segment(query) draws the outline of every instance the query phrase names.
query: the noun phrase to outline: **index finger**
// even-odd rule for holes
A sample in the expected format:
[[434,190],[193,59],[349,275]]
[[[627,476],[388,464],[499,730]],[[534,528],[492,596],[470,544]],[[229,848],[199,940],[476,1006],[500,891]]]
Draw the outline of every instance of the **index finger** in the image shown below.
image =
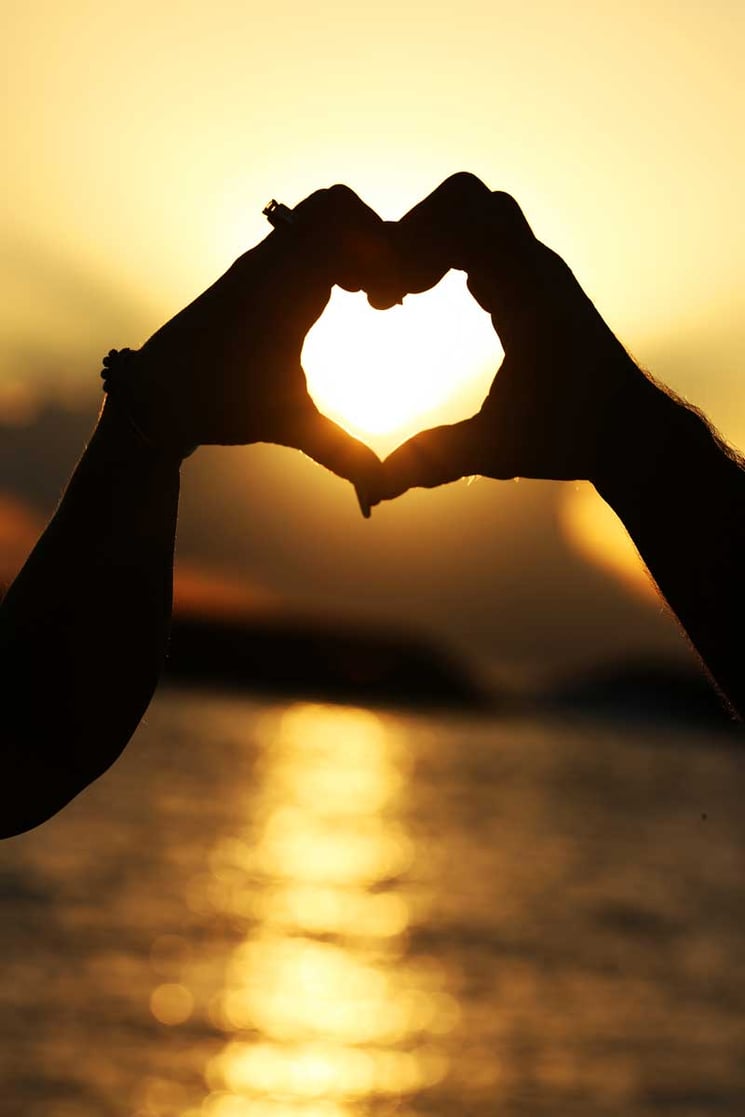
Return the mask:
[[369,291],[370,303],[379,308],[392,305],[406,294],[430,289],[452,268],[468,271],[500,256],[508,256],[535,237],[515,200],[503,192],[493,192],[476,176],[466,171],[451,176],[391,227],[398,267],[389,281]]
[[292,225],[279,231],[298,258],[332,285],[336,284],[348,290],[356,291],[381,282],[396,266],[391,241],[390,226],[349,187],[338,184],[315,192],[299,203],[292,211]]

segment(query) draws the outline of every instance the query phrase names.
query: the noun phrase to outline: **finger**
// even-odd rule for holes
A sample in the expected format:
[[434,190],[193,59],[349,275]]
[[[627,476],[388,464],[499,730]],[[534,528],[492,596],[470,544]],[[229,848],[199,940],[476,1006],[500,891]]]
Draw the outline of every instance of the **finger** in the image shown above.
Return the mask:
[[335,185],[316,192],[297,205],[293,211],[292,235],[296,243],[296,250],[309,266],[319,270],[331,282],[350,290],[360,290],[381,281],[397,265],[391,242],[390,223],[386,223],[346,185]]
[[[395,266],[389,227],[347,186],[336,185],[313,193],[291,210],[291,221],[280,225],[259,244],[237,260],[231,271],[238,299],[245,299],[246,290],[261,292],[262,303],[270,308],[269,317],[289,321],[292,346],[306,333],[323,312],[335,283],[349,290],[358,290],[375,282]],[[264,331],[268,324],[265,316]]]
[[524,358],[546,344],[551,323],[560,321],[561,314],[557,315],[557,306],[568,290],[567,277],[573,278],[563,261],[538,241],[533,235],[515,203],[505,195],[494,195],[492,210],[484,226],[481,247],[474,255],[468,270],[467,285],[478,304],[489,314],[506,354],[520,353]]
[[402,218],[393,229],[392,237],[397,256],[401,289],[395,287],[395,275],[385,288],[371,293],[370,300],[374,306],[390,305],[404,293],[425,290],[437,283],[451,267],[467,271],[497,269],[506,271],[518,261],[528,246],[537,243],[519,206],[511,196],[502,192],[493,192],[476,176],[463,172],[452,176]]
[[377,492],[380,482],[381,461],[369,447],[350,435],[337,424],[314,409],[304,409],[304,414],[294,422],[291,435],[283,441],[298,448],[335,474],[352,482],[355,488],[360,508],[364,517],[369,518],[373,491]]
[[415,435],[383,461],[379,475],[379,486],[372,490],[372,503],[393,499],[414,487],[436,487],[480,472],[479,463],[480,434],[477,416],[456,424],[440,426]]
[[473,232],[488,213],[492,191],[474,175],[463,172],[451,176],[426,198],[415,206],[391,227],[391,235],[399,266],[381,287],[368,292],[371,304],[381,308],[399,300],[404,294],[422,291],[434,286],[451,267],[465,268],[469,241],[473,236]]

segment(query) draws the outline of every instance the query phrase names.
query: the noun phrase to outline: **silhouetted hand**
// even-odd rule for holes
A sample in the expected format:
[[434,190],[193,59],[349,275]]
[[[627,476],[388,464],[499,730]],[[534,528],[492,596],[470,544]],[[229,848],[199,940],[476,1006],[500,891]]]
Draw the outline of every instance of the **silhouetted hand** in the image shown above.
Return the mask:
[[406,293],[429,289],[452,267],[467,271],[469,290],[491,317],[506,356],[479,413],[462,422],[421,432],[402,445],[383,464],[380,486],[373,499],[392,499],[414,486],[432,487],[477,473],[494,478],[594,479],[607,437],[617,436],[621,417],[633,409],[634,393],[655,391],[604,322],[564,262],[535,238],[516,202],[507,194],[491,191],[473,175],[458,174],[445,181],[435,192],[409,212],[394,229],[400,279],[371,288],[371,304],[385,308]]
[[184,447],[195,444],[239,444],[269,442],[297,448],[357,486],[364,512],[364,495],[381,464],[373,452],[319,412],[309,397],[300,358],[305,335],[326,306],[334,283],[351,290],[362,289],[390,266],[386,255],[387,235],[382,221],[348,187],[336,186],[313,194],[293,210],[294,222],[270,233],[263,242],[239,258],[225,275],[149,339],[132,362],[131,405],[138,423],[153,441]]

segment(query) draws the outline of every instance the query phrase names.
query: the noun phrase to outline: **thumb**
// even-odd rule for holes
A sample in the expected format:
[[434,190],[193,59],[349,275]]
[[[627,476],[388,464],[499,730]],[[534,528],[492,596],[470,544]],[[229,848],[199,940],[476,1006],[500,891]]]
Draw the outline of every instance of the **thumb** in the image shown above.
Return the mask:
[[348,434],[343,428],[313,408],[304,412],[302,419],[297,422],[291,439],[283,439],[286,443],[299,449],[338,476],[351,481],[355,488],[362,513],[365,518],[370,517],[371,496],[380,486],[381,461],[373,451],[362,442]]
[[379,485],[371,491],[372,503],[393,499],[414,487],[436,487],[482,471],[480,464],[478,415],[467,420],[426,430],[414,436],[397,449],[382,463],[379,475]]

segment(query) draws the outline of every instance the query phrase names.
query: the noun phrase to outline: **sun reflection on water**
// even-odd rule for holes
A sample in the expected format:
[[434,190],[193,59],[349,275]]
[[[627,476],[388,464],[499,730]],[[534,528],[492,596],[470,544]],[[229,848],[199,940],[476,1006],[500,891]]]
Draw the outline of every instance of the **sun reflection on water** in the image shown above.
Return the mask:
[[[201,1109],[209,1117],[350,1117],[376,1097],[391,1102],[442,1081],[449,1067],[440,1038],[453,1029],[458,1017],[458,1003],[447,993],[439,967],[406,958],[406,937],[412,918],[413,897],[407,893],[406,874],[414,858],[413,844],[399,815],[408,773],[405,744],[373,712],[301,704],[267,720],[261,728],[266,748],[250,807],[251,820],[244,833],[222,839],[211,855],[209,893],[221,912],[245,923],[245,937],[228,960],[223,988],[212,1003],[211,1019],[228,1037],[224,1048],[208,1061],[205,1077],[210,1092]],[[172,978],[156,991],[161,1012],[185,1010]],[[160,954],[168,958],[171,944],[161,944]]]

